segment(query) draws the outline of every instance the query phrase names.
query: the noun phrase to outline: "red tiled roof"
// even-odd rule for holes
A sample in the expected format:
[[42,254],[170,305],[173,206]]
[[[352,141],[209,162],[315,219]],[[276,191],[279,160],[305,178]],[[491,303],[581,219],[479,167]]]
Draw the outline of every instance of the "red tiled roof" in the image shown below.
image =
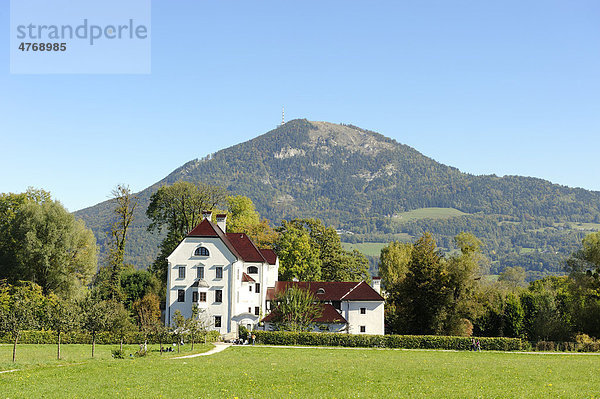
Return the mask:
[[247,274],[244,272],[242,275],[242,282],[255,282],[255,280]]
[[278,293],[286,290],[290,287],[295,286],[299,288],[308,290],[313,293],[318,300],[323,301],[337,301],[341,300],[364,301],[383,301],[384,299],[371,287],[364,281],[359,283],[355,282],[293,282],[277,281],[272,292],[267,291],[267,300],[273,300]]
[[260,251],[263,257],[267,260],[269,264],[274,265],[276,264],[277,256],[275,252],[271,249],[260,249]]
[[236,258],[243,259],[232,243],[228,240],[225,234],[218,226],[214,224],[207,218],[204,218],[201,223],[196,226],[193,230],[188,233],[187,237],[216,237],[220,238]]
[[[316,323],[341,323],[346,324],[348,323],[346,319],[330,304],[322,304],[322,315],[318,318],[313,321]],[[278,315],[277,310],[275,310],[261,320],[263,322],[270,322]]]
[[226,236],[236,249],[240,255],[243,260],[247,262],[258,262],[262,263],[267,261],[258,249],[245,233],[226,233]]

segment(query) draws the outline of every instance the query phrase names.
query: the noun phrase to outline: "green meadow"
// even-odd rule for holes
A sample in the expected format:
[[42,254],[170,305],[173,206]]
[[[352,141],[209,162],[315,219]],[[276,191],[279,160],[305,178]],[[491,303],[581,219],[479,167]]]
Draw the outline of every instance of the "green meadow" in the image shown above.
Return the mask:
[[[98,346],[98,358],[89,359],[89,346],[65,345],[65,361],[57,362],[48,353],[54,354],[55,347],[50,345],[21,345],[18,350],[22,361],[15,366],[21,371],[0,374],[0,393],[3,398],[55,397],[66,398],[86,397],[103,398],[125,397],[244,398],[344,398],[373,397],[464,398],[489,397],[516,398],[565,397],[591,398],[600,396],[600,356],[588,354],[541,354],[482,352],[312,348],[232,347],[215,355],[173,360],[174,354],[159,355],[156,351],[144,358],[111,359],[110,352],[116,346]],[[10,345],[1,345],[2,369],[10,369]]]

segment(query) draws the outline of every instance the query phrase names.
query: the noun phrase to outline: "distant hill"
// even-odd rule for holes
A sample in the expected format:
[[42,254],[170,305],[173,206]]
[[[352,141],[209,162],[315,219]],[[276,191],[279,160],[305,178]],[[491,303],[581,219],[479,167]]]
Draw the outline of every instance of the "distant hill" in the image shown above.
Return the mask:
[[[298,217],[317,217],[341,230],[343,242],[386,242],[393,239],[405,240],[419,235],[426,230],[434,232],[441,247],[452,248],[451,237],[461,231],[471,231],[486,242],[486,251],[493,261],[492,272],[498,272],[505,266],[519,264],[528,267],[531,277],[560,271],[562,258],[574,250],[586,232],[600,229],[600,193],[553,184],[541,179],[517,176],[471,175],[437,162],[412,148],[380,134],[353,126],[303,120],[293,120],[256,138],[184,164],[162,180],[139,193],[140,205],[127,250],[129,260],[142,269],[155,259],[160,238],[145,231],[148,223],[144,213],[150,197],[160,186],[182,180],[222,185],[232,193],[246,195],[252,199],[261,215],[277,224],[283,219]],[[102,248],[111,216],[110,203],[104,202],[76,212],[94,231]]]

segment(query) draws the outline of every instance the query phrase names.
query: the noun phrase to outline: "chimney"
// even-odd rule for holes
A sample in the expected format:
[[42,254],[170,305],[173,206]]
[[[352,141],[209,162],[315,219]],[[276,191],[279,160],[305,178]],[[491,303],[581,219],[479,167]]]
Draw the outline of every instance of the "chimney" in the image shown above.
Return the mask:
[[226,223],[227,215],[225,214],[217,214],[216,217],[218,227],[224,232],[226,232]]
[[203,212],[202,210],[203,219],[208,219],[209,221],[211,220],[212,212],[213,211],[208,210],[204,210]]
[[372,280],[372,288],[379,294],[381,294],[381,278],[379,277],[373,277]]

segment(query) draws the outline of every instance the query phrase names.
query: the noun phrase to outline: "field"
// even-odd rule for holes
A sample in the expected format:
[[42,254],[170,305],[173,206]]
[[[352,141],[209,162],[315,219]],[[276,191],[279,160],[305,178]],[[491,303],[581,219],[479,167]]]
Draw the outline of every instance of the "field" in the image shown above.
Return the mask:
[[375,242],[368,242],[366,243],[342,243],[343,250],[351,251],[355,249],[365,255],[370,256],[380,256],[381,249],[389,243]]
[[393,218],[397,221],[403,222],[424,219],[445,219],[453,217],[468,215],[468,214],[454,208],[448,208],[431,207],[427,208],[422,208],[409,211],[394,215]]
[[[521,398],[558,397],[592,398],[600,396],[600,356],[584,355],[425,351],[363,349],[234,347],[213,355],[186,359],[172,359],[172,354],[161,356],[153,351],[149,357],[119,360],[109,358],[112,346],[99,346],[100,357],[89,360],[89,346],[65,346],[65,353],[70,352],[68,361],[57,363],[44,353],[54,354],[55,347],[50,345],[21,345],[19,349],[20,358],[29,360],[16,366],[22,371],[0,374],[0,391],[3,397],[140,397],[261,398],[432,397],[517,397]],[[12,347],[3,344],[0,348],[1,366],[6,370]]]

